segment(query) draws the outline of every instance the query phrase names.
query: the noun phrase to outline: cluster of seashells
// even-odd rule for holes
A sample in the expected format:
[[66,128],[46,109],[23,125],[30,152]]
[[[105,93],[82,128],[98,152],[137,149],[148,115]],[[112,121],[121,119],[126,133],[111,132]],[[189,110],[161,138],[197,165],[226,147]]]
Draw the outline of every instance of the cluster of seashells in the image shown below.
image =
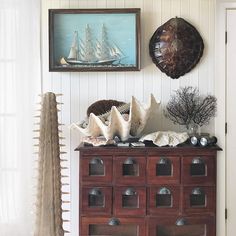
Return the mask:
[[[139,137],[141,142],[147,141],[151,141],[158,146],[175,146],[186,141],[188,138],[188,133],[178,133],[171,131],[160,131],[160,129],[158,115],[160,106],[160,102],[156,100],[154,96],[151,93],[148,104],[142,104],[133,96],[130,103],[126,103],[109,100],[101,100],[91,105],[88,109],[88,119],[79,123],[73,123],[71,126],[79,131],[87,137],[84,137],[85,142],[92,143],[94,146],[114,144],[116,135],[122,142],[127,141],[131,137]],[[110,109],[106,112],[104,112],[104,107],[108,108],[110,103]],[[99,108],[103,107],[102,111],[99,112]],[[118,106],[112,106],[112,104],[116,104]],[[102,139],[98,138],[102,135]]]
[[[104,136],[106,140],[110,140],[115,138],[117,136],[123,141],[127,140],[131,137],[140,137],[144,134],[159,130],[158,129],[158,113],[160,102],[156,101],[155,97],[151,93],[148,105],[142,104],[133,96],[130,104],[124,104],[119,107],[112,106],[110,111],[102,115],[97,115],[90,113],[88,121],[80,123],[73,123],[71,126],[77,129],[82,133],[87,136],[97,137],[100,136]],[[129,111],[125,114],[124,111]]]

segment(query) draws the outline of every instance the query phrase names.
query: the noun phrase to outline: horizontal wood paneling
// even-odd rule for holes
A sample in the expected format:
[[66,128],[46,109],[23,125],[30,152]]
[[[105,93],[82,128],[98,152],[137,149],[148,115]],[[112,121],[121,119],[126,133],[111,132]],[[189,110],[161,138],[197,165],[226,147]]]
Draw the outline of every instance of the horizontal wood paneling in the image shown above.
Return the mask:
[[[74,149],[79,143],[82,136],[75,131],[70,131],[68,127],[70,123],[84,119],[88,105],[99,99],[114,99],[123,100],[128,102],[133,95],[143,102],[147,102],[150,93],[153,93],[157,99],[161,100],[162,107],[167,103],[172,93],[181,86],[191,85],[198,86],[200,91],[204,93],[214,93],[214,19],[215,3],[211,0],[42,0],[42,73],[43,77],[42,82],[43,92],[50,91],[65,94],[61,99],[64,103],[60,117],[61,121],[67,126],[62,130],[66,140],[68,156],[70,160],[71,192],[71,235],[78,236],[78,184],[77,180],[78,172],[78,154],[74,152]],[[135,7],[141,9],[141,40],[142,44],[141,55],[141,64],[142,70],[139,72],[100,72],[66,73],[48,72],[48,8],[129,8]],[[190,72],[178,80],[173,80],[168,77],[157,69],[149,57],[148,48],[149,39],[159,25],[176,16],[180,16],[184,18],[194,25],[200,32],[204,40],[206,46],[204,56],[198,65]],[[164,118],[162,112],[159,113],[162,130],[181,130],[181,127],[173,125],[172,123]],[[205,130],[213,132],[214,128],[212,122]]]

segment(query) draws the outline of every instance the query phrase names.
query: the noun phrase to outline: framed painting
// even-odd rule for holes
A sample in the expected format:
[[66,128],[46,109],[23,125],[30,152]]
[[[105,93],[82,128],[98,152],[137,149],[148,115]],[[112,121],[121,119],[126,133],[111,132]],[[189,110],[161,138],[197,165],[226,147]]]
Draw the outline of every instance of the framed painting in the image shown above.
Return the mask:
[[74,71],[78,72],[87,71],[136,71],[140,70],[140,9],[136,8],[129,9],[49,9],[49,71]]

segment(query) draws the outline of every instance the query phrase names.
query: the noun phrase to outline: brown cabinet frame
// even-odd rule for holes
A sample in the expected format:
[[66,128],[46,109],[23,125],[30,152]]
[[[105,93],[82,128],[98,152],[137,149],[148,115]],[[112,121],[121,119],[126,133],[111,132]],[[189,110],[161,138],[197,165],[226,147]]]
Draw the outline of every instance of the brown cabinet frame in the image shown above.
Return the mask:
[[[159,225],[175,225],[177,220],[183,218],[186,220],[188,225],[195,225],[202,224],[206,225],[206,236],[216,236],[216,225],[215,221],[216,215],[216,157],[217,151],[221,150],[218,146],[200,147],[194,147],[187,145],[173,148],[169,147],[136,147],[92,147],[81,145],[78,149],[80,152],[80,215],[80,236],[89,236],[89,224],[106,225],[113,218],[117,219],[121,225],[137,225],[139,229],[137,236],[158,236],[156,230]],[[101,210],[87,211],[88,206],[83,202],[87,200],[88,191],[92,188],[100,188],[107,197],[105,204],[111,206],[104,211]],[[133,188],[140,195],[139,209],[123,209],[121,195],[128,188]],[[172,208],[160,207],[156,207],[155,194],[161,187],[165,187],[169,189],[173,197]],[[88,167],[89,161],[96,157],[102,158],[106,171],[105,176],[89,176],[88,171]],[[163,157],[170,159],[172,163],[173,172],[173,176],[156,176],[156,163]],[[129,156],[139,164],[139,176],[122,176],[122,166],[124,162]],[[206,174],[201,176],[190,176],[190,165],[194,158],[201,158],[206,165]],[[207,196],[205,206],[197,206],[195,197],[191,198],[194,204],[190,207],[190,195],[194,189],[196,193],[200,190],[196,188],[201,188]],[[196,199],[201,202],[202,198]],[[129,199],[124,201],[130,202]]]

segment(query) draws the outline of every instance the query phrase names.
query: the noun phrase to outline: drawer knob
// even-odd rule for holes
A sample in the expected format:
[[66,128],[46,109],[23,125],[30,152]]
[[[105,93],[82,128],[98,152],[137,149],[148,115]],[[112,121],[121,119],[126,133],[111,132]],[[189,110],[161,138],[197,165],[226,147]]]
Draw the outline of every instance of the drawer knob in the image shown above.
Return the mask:
[[159,189],[158,194],[163,195],[171,194],[171,192],[168,188],[164,187],[163,187]]
[[108,225],[112,226],[116,226],[120,225],[120,223],[119,219],[115,218],[111,218],[108,223]]
[[92,161],[91,159],[89,163],[92,164],[99,165],[97,164],[102,164],[103,166],[103,161],[99,158],[93,158]]
[[135,164],[135,160],[131,157],[128,157],[124,162],[124,164],[132,164],[130,165]]
[[170,162],[167,158],[163,157],[158,161],[158,164],[161,164],[166,165],[170,163]]
[[187,220],[183,218],[179,218],[181,219],[177,219],[176,224],[176,226],[183,226],[187,224]]
[[194,188],[192,191],[192,195],[201,195],[205,194],[203,190],[200,188]]
[[101,196],[102,194],[101,190],[97,188],[94,188],[90,190],[89,193],[91,195],[97,196]]
[[136,191],[132,188],[127,188],[124,192],[123,194],[127,196],[131,196],[136,195]]
[[204,164],[204,161],[199,157],[192,159],[192,164]]

